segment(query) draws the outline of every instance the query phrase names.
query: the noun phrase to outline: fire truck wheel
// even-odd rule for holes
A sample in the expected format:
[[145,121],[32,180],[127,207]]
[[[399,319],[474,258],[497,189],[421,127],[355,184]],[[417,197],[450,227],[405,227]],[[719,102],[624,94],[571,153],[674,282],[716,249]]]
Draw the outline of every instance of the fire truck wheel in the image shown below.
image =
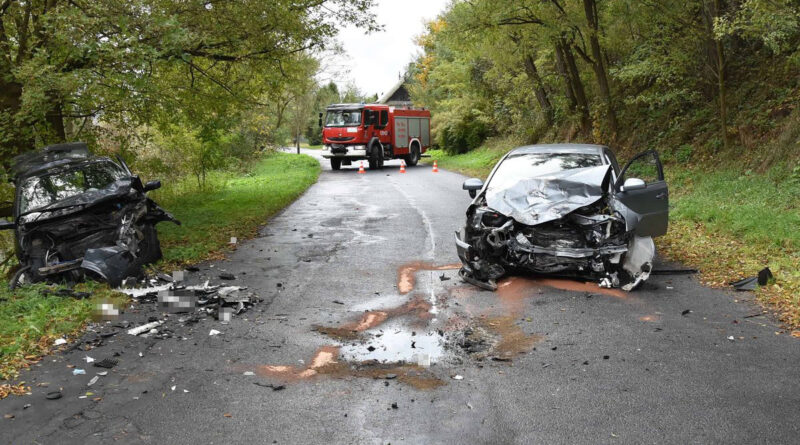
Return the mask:
[[369,166],[370,169],[382,169],[384,164],[383,153],[379,145],[375,144],[370,151]]
[[420,158],[420,152],[419,147],[415,142],[411,148],[411,153],[406,156],[406,162],[407,166],[411,167],[416,166]]
[[341,160],[339,159],[330,159],[330,162],[332,170],[340,170],[341,166]]

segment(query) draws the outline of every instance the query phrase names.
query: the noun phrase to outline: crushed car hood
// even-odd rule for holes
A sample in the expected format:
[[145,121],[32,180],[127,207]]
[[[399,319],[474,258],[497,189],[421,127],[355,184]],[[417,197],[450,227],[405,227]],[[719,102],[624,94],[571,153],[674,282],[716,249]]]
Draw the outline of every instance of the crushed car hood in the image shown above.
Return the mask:
[[537,177],[527,178],[500,189],[488,188],[485,194],[487,206],[504,215],[526,225],[535,225],[559,219],[579,208],[592,204],[602,198],[609,185],[611,165],[566,170]]

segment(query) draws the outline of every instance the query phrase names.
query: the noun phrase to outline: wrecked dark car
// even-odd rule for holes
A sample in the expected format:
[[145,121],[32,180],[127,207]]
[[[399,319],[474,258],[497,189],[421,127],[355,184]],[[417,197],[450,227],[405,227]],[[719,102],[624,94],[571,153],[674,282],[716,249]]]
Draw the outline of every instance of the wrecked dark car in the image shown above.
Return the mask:
[[146,196],[147,192],[157,189],[162,185],[158,180],[144,184],[119,157],[116,162],[106,157],[91,156],[85,143],[68,143],[48,146],[39,151],[24,154],[14,158],[11,171],[16,190],[13,206],[5,213],[10,213],[14,220],[1,222],[0,229],[15,230],[15,249],[20,265],[10,282],[11,287],[39,281],[58,282],[77,282],[88,276],[116,286],[127,277],[140,275],[142,266],[161,259],[161,251],[155,225],[162,221],[179,222]]
[[612,151],[606,146],[578,144],[553,144],[519,147],[509,152],[497,163],[484,185],[480,179],[469,179],[462,185],[474,199],[468,208],[466,226],[456,234],[457,251],[462,263],[460,274],[465,281],[488,290],[496,290],[496,279],[508,274],[533,273],[596,280],[601,287],[619,287],[627,291],[633,290],[649,277],[655,254],[654,237],[665,234],[668,226],[668,189],[658,155],[654,150],[638,154],[621,171]]

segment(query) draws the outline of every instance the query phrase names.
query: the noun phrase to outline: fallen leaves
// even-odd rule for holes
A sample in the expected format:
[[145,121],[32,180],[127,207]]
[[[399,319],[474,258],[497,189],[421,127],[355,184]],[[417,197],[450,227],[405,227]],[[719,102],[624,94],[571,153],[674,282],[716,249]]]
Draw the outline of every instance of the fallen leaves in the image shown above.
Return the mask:
[[25,385],[25,382],[21,382],[13,385],[11,384],[4,384],[0,385],[0,400],[10,395],[15,395],[19,396],[30,392],[30,387]]

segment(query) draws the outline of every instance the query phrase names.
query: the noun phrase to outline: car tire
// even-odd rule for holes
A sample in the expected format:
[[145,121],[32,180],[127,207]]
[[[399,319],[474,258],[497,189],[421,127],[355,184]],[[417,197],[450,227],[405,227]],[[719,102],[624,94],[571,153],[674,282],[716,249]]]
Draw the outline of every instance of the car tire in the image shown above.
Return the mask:
[[29,272],[31,266],[24,266],[17,270],[14,274],[12,278],[9,282],[9,289],[13,290],[23,285],[27,284],[31,284],[33,281]]
[[146,224],[142,226],[143,239],[140,242],[139,256],[137,259],[138,267],[156,262],[162,258],[162,254],[156,228],[153,224]]
[[333,170],[340,170],[341,166],[342,163],[340,159],[335,159],[331,158],[330,161],[332,171]]
[[415,141],[411,147],[410,154],[406,156],[406,163],[408,167],[412,167],[417,165],[421,157],[419,145]]

